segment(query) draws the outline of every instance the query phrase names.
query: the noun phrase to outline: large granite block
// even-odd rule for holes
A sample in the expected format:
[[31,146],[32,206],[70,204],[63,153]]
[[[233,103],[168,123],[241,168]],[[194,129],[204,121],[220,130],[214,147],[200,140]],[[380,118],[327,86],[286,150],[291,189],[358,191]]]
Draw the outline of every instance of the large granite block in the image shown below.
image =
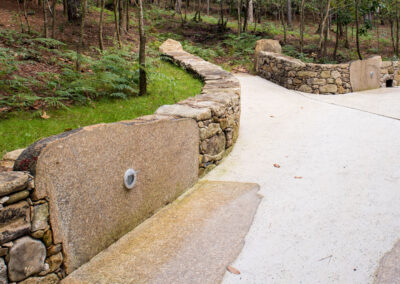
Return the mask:
[[[91,259],[95,255],[106,248],[166,204],[172,201],[195,183],[198,175],[199,131],[197,124],[193,119],[173,119],[144,122],[124,122],[109,124],[103,124],[86,127],[72,134],[48,143],[41,151],[36,163],[36,195],[41,196],[48,196],[50,204],[50,220],[53,232],[54,243],[63,243],[66,271],[69,273]],[[129,190],[124,187],[123,179],[125,171],[131,167],[138,172],[136,186]]]
[[375,89],[380,88],[381,83],[380,82],[380,71],[382,63],[382,60],[380,56],[375,56],[368,59],[363,60],[359,60],[351,62],[350,67],[350,79],[353,92],[363,91],[364,90]]

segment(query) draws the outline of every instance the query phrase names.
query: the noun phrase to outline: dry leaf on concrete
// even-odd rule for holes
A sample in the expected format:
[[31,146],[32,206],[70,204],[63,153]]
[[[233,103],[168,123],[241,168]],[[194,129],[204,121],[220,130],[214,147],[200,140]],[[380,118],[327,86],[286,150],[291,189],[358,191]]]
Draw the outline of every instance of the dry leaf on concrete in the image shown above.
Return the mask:
[[240,274],[240,271],[237,269],[231,266],[227,266],[227,270],[233,274],[237,274],[236,275]]
[[280,166],[281,165],[277,164],[272,165],[276,168],[280,168]]

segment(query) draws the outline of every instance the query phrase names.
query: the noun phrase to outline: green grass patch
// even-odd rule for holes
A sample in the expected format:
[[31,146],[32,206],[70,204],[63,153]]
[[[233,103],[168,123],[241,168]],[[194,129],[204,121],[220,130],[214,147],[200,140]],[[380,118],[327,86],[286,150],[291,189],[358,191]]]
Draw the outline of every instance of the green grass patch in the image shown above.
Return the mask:
[[75,106],[68,109],[50,110],[46,113],[51,117],[47,119],[40,118],[40,112],[34,113],[22,111],[8,113],[6,118],[0,120],[0,155],[12,150],[25,147],[40,139],[72,129],[99,123],[107,123],[133,119],[140,116],[151,114],[160,106],[166,104],[173,104],[188,97],[193,96],[200,93],[202,86],[202,82],[183,70],[167,62],[156,60],[153,63],[154,72],[151,73],[149,86],[147,95],[142,97],[131,97],[127,99],[120,99],[104,98],[97,101],[92,101],[89,105],[81,106]]

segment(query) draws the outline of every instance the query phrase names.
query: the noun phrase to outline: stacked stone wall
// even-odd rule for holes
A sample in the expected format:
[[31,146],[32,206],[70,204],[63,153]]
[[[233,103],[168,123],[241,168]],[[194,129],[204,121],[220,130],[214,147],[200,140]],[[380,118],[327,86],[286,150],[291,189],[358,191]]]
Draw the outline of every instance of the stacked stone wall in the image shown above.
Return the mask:
[[[45,193],[47,189],[35,190],[36,170],[36,165],[43,151],[53,142],[88,130],[84,128],[70,131],[65,133],[40,140],[26,149],[7,154],[0,163],[0,283],[57,283],[67,275],[64,261],[68,256],[64,255],[63,243],[53,243],[52,219],[49,214],[51,208],[50,199]],[[184,51],[179,43],[174,41],[167,41],[165,50],[160,49],[165,59],[169,60],[199,76],[205,82],[201,94],[172,105],[165,105],[159,108],[154,115],[141,117],[125,123],[133,124],[180,118],[191,118],[197,123],[199,131],[199,154],[198,161],[200,177],[220,163],[223,158],[230,152],[239,135],[240,111],[240,83],[233,75],[219,67],[203,60]]]
[[393,80],[393,86],[400,86],[400,66],[399,61],[383,61],[381,67],[381,87],[386,87],[386,82],[389,80]]
[[263,77],[286,88],[308,93],[321,94],[342,94],[352,92],[350,81],[350,69],[349,64],[321,64],[305,63],[296,59],[276,53],[262,51],[258,53],[257,59],[258,74]]
[[[27,284],[30,283],[58,283],[59,279],[63,278],[65,274],[61,266],[63,261],[62,245],[53,243],[52,233],[52,229],[49,223],[49,204],[47,199],[38,199],[35,195],[35,185],[33,176],[30,173],[21,171],[2,171],[0,177],[0,283],[10,283],[15,282]],[[14,161],[6,160],[11,163]]]
[[[256,71],[262,77],[286,88],[307,93],[322,94],[343,94],[353,92],[353,89],[350,78],[350,67],[351,63],[337,64],[321,64],[305,63],[297,59],[277,53],[262,51],[256,52]],[[393,80],[393,86],[400,86],[400,64],[396,61],[383,61],[380,67],[381,72],[380,77],[381,87],[386,87],[386,80]]]

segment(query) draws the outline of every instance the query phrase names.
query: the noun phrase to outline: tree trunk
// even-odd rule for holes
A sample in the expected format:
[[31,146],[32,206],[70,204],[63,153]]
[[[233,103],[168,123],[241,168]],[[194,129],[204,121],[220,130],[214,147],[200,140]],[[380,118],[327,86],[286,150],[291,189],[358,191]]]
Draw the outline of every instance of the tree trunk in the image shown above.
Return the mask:
[[81,71],[81,50],[83,46],[83,38],[84,32],[85,18],[86,12],[87,0],[83,0],[83,1],[81,4],[81,11],[80,16],[81,20],[80,27],[79,39],[77,47],[77,54],[76,65],[76,69],[78,72]]
[[146,39],[145,35],[144,26],[143,5],[142,0],[139,0],[139,36],[140,40],[139,49],[139,66],[140,70],[139,75],[139,95],[145,95],[147,92],[147,83],[146,70],[146,66],[145,62],[146,58],[145,50],[146,44]]
[[176,0],[175,5],[175,12],[179,14],[181,13],[182,5],[182,0]]
[[46,38],[48,38],[48,26],[47,15],[47,11],[46,4],[47,0],[43,0],[42,3],[43,16],[44,22],[43,20],[44,36]]
[[99,24],[99,46],[100,50],[104,51],[103,34],[103,22],[104,12],[105,4],[105,0],[101,0],[101,10]]
[[67,4],[68,20],[68,21],[73,23],[77,23],[81,22],[80,8],[81,4],[81,0],[66,0]]
[[247,19],[248,17],[248,23],[253,23],[254,21],[253,5],[253,0],[249,0],[248,3],[248,14]]
[[362,57],[360,49],[359,32],[359,18],[358,14],[359,6],[359,0],[355,0],[355,9],[356,33],[356,40],[357,52],[360,60],[362,60]]
[[127,0],[118,0],[118,13],[119,25],[119,29],[120,35],[123,35],[125,32],[124,27],[125,29],[126,23],[125,24],[126,17],[124,15],[124,9],[125,3],[123,2]]
[[57,0],[53,0],[52,5],[52,38],[55,38],[56,20],[56,6]]
[[398,0],[396,0],[396,56],[399,57],[399,31],[400,33],[399,28],[399,13]]
[[337,56],[337,52],[339,44],[339,25],[340,27],[339,20],[339,10],[338,8],[336,15],[336,38],[334,51],[333,56],[333,57],[336,61]]
[[330,0],[328,0],[327,3],[326,7],[326,11],[323,19],[321,23],[321,27],[319,37],[319,42],[318,46],[320,50],[320,56],[322,51],[323,38],[323,34],[325,30],[326,23],[329,15],[330,7]]
[[301,0],[300,11],[300,53],[303,54],[304,44],[304,12],[305,0]]
[[242,30],[241,21],[241,14],[242,0],[237,0],[238,8],[237,6],[238,18],[238,36],[242,35],[241,34],[241,28]]
[[282,4],[280,8],[281,19],[281,23],[284,31],[284,43],[286,46],[287,40],[287,29],[285,21],[284,12],[284,5],[282,1]]
[[122,43],[120,33],[118,17],[118,0],[115,0],[113,1],[114,5],[114,11],[115,29],[117,37],[117,40],[120,48],[122,48]]
[[130,26],[130,21],[129,10],[130,0],[126,0],[126,9],[125,7],[126,13],[126,30],[128,33]]
[[207,0],[207,16],[209,16],[210,8],[210,0]]
[[292,15],[291,0],[287,0],[287,24],[290,28],[292,25]]

